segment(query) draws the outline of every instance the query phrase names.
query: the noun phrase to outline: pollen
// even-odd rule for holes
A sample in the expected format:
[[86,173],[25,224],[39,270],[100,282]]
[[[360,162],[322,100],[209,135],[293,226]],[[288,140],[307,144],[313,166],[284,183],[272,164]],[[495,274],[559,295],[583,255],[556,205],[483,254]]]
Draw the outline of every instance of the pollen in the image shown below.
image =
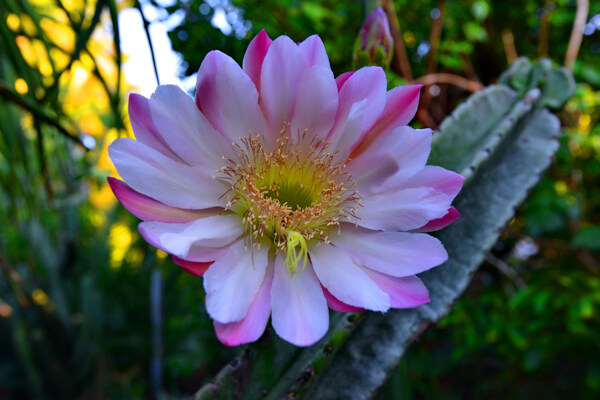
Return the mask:
[[360,198],[354,181],[343,163],[336,162],[335,152],[330,152],[326,141],[304,132],[291,137],[285,133],[290,130],[284,125],[273,151],[265,149],[263,137],[258,134],[250,134],[234,144],[238,154],[237,160],[225,159],[227,164],[219,171],[221,175],[217,177],[228,185],[228,191],[222,195],[227,199],[227,209],[240,215],[245,228],[246,237],[252,246],[268,245],[285,255],[286,265],[293,276],[301,261],[303,269],[308,261],[308,244],[322,242],[329,243],[328,237],[331,229],[339,229],[340,222],[356,222]]

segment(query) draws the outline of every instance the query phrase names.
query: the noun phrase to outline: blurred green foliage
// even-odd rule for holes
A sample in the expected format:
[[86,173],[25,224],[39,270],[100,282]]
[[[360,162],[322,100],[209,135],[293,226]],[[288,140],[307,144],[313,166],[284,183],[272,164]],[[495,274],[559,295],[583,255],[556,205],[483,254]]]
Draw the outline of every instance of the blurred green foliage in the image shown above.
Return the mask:
[[[203,304],[201,281],[184,273],[138,238],[135,219],[120,206],[98,205],[109,169],[103,160],[105,144],[118,135],[127,135],[123,93],[128,89],[120,77],[121,52],[110,40],[94,48],[95,33],[104,29],[118,45],[117,6],[135,5],[106,0],[96,2],[13,0],[0,2],[0,336],[0,398],[135,398],[151,396],[149,377],[152,347],[149,320],[150,274],[154,267],[163,271],[164,396],[173,398],[192,393],[238,352],[218,344]],[[595,398],[600,390],[600,167],[600,29],[584,36],[575,66],[577,92],[560,115],[565,129],[555,163],[523,205],[450,315],[415,343],[378,398]],[[443,72],[485,85],[495,82],[514,56],[549,57],[557,64],[563,64],[576,12],[576,0],[511,0],[421,1],[395,0],[394,5],[413,78]],[[179,0],[165,7],[163,1],[147,0],[144,5],[184,14],[183,22],[169,33],[175,50],[182,53],[187,64],[186,75],[194,74],[208,50],[220,49],[241,62],[247,43],[263,27],[272,38],[285,33],[298,42],[316,32],[324,40],[335,74],[352,69],[352,50],[363,19],[378,1]],[[456,81],[429,81],[415,125],[435,127],[470,93]],[[104,100],[90,105],[88,114],[78,114],[86,97],[71,97],[69,86],[82,65],[95,83],[83,92]],[[396,59],[387,73],[391,86],[406,82]],[[229,34],[210,24],[218,10],[223,11],[230,28]],[[65,25],[73,34],[59,35],[43,20]],[[587,24],[600,13],[600,3],[591,1]],[[86,150],[80,143],[90,134],[97,142],[93,150]],[[108,72],[103,57],[108,57],[116,69]],[[101,123],[91,124],[89,115],[98,115]]]

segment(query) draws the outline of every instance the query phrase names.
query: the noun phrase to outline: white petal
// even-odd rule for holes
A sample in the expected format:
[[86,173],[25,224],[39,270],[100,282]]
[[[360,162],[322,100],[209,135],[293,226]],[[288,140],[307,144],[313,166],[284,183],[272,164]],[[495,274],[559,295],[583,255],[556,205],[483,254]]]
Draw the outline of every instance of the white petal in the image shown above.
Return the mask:
[[224,324],[214,321],[214,325],[217,336],[222,343],[228,346],[236,346],[258,340],[263,333],[268,322],[271,312],[271,299],[270,294],[273,278],[273,266],[269,266],[265,278],[249,309],[245,318],[240,321]]
[[[350,162],[347,168],[358,184],[358,189],[361,194],[374,194],[397,189],[398,185],[405,180],[413,176],[424,168],[430,152],[432,134],[430,129],[424,129],[416,130],[410,127],[402,126],[385,135],[380,137],[372,143],[359,155]],[[371,180],[374,170],[380,169],[381,159],[394,159],[397,166],[396,173],[386,178],[386,182],[375,182]]]
[[138,192],[122,181],[108,176],[107,180],[113,192],[117,198],[127,210],[140,219],[147,221],[156,221],[174,223],[181,223],[190,222],[196,219],[219,214],[224,209],[218,208],[199,210],[184,209],[168,206],[150,197]]
[[272,324],[277,334],[285,340],[298,346],[308,346],[316,342],[327,332],[329,324],[329,316],[327,304],[318,280],[311,266],[307,265],[304,270],[298,269],[295,274],[291,277],[281,255],[277,255],[275,262],[275,273],[271,292]]
[[329,291],[334,296],[341,301],[349,305],[376,311],[387,311],[390,306],[390,301],[389,296],[376,285],[365,273],[361,268],[357,266],[345,252],[330,245],[313,246],[309,251],[310,257],[316,274],[321,282]]
[[246,317],[250,306],[254,299],[263,281],[268,262],[268,250],[264,248],[260,250],[253,248],[245,249],[244,240],[240,240],[229,247],[229,251],[214,262],[204,274],[204,286],[206,293],[206,308],[211,317],[218,322],[227,323],[239,321]]
[[232,142],[236,142],[240,137],[246,137],[251,130],[254,134],[265,134],[266,128],[266,123],[258,102],[258,92],[254,83],[235,61],[228,56],[218,51],[212,51],[204,58],[198,73],[196,97],[196,103],[202,112],[215,128]]
[[331,131],[329,139],[336,144],[340,139],[341,132],[340,130],[344,125],[355,103],[367,100],[365,105],[364,114],[362,122],[361,132],[366,132],[379,117],[385,106],[387,81],[384,73],[382,69],[378,67],[364,67],[352,74],[344,83],[339,92],[339,103],[334,126]]
[[446,194],[452,198],[456,196],[462,187],[465,180],[465,178],[461,175],[438,166],[426,165],[422,170],[400,184],[404,188],[431,187]]
[[392,308],[413,308],[430,302],[429,294],[427,288],[419,278],[415,276],[399,277],[395,277],[371,270],[363,267],[363,271],[383,290],[390,296],[390,303]]
[[420,233],[390,232],[375,231],[357,227],[351,224],[343,224],[341,228],[341,234],[330,236],[331,242],[337,247],[344,250],[353,260],[357,264],[392,276],[401,277],[413,275],[424,271],[441,264],[447,260],[447,253],[439,240],[429,235]]
[[131,139],[122,138],[114,141],[109,147],[109,154],[118,172],[128,185],[140,192],[170,206],[191,209],[203,209],[218,206],[217,201],[227,189],[224,184],[212,178],[213,171],[198,166],[194,167],[178,162],[142,143]]
[[336,83],[331,70],[327,68],[317,66],[307,70],[301,79],[294,108],[291,130],[292,135],[300,134],[307,130],[309,135],[314,136],[326,137],[334,122],[336,112],[338,103],[338,95]]
[[268,50],[263,62],[261,74],[261,100],[269,128],[269,139],[273,145],[285,123],[291,123],[299,84],[303,75],[308,66],[307,62],[296,44],[289,37],[281,36],[274,40]]
[[150,101],[145,97],[135,93],[129,94],[128,110],[131,126],[137,140],[156,150],[170,158],[177,159],[179,158],[169,147],[161,133],[153,122],[150,107]]
[[150,109],[153,122],[170,148],[183,160],[191,165],[203,165],[213,171],[223,165],[222,156],[231,158],[234,153],[231,144],[220,133],[216,132],[210,123],[199,110],[191,97],[178,87],[173,85],[161,85],[150,98]]
[[391,231],[406,231],[422,227],[430,221],[444,216],[450,207],[452,198],[444,193],[431,188],[411,188],[383,195],[371,196],[364,196],[362,203],[363,207],[359,211],[360,222],[358,224],[370,229]]
[[217,249],[228,245],[238,238],[243,232],[243,226],[239,217],[234,215],[220,215],[203,218],[187,223],[169,223],[153,221],[143,222],[139,224],[138,228],[144,239],[154,246],[168,253],[190,261],[198,261],[202,262],[215,260],[216,256],[211,258],[207,253],[222,254]]
[[318,35],[312,35],[299,44],[299,48],[309,66],[311,67],[317,65],[331,70],[329,61],[328,56],[326,50],[322,41]]

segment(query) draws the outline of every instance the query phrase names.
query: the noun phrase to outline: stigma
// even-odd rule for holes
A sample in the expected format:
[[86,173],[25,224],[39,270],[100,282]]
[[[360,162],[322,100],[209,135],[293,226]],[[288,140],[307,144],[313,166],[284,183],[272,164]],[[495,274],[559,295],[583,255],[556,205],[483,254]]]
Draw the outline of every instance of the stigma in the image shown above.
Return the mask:
[[287,236],[287,244],[286,253],[285,264],[288,269],[290,273],[290,277],[294,275],[298,267],[299,262],[302,261],[302,270],[304,270],[306,266],[308,259],[308,247],[304,238],[301,234],[295,231],[290,231]]

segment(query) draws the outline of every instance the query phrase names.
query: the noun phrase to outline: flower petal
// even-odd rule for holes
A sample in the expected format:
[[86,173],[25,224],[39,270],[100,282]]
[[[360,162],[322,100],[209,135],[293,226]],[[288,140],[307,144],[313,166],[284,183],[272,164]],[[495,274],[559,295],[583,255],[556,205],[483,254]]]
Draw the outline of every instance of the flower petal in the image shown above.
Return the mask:
[[402,188],[427,187],[431,187],[453,198],[458,194],[464,183],[465,178],[461,175],[438,166],[426,165],[423,169],[414,175],[409,179],[402,182]]
[[143,194],[136,191],[124,182],[112,177],[108,177],[107,180],[114,194],[124,207],[136,217],[145,221],[155,221],[175,223],[180,223],[189,222],[207,216],[214,215],[223,209],[217,208],[198,210],[194,210],[184,209],[168,206]]
[[419,95],[422,85],[405,85],[396,87],[387,92],[385,107],[375,123],[365,134],[364,139],[359,146],[353,156],[355,156],[371,142],[381,135],[403,125],[407,125],[413,118],[418,108]]
[[217,206],[216,202],[226,190],[225,185],[206,174],[215,172],[202,168],[189,166],[176,161],[140,142],[130,139],[122,138],[114,141],[109,147],[109,154],[118,172],[128,185],[140,192],[170,206],[191,209],[205,209]]
[[[358,190],[366,195],[371,195],[379,192],[387,180],[393,176],[399,171],[400,167],[397,158],[391,154],[380,153],[377,159],[373,158],[366,160],[360,160],[356,163],[351,160],[347,168],[356,182]],[[351,171],[356,171],[353,175]]]
[[190,274],[197,276],[202,277],[208,268],[213,262],[195,262],[186,260],[172,255],[172,259],[174,263]]
[[231,144],[224,136],[215,131],[211,124],[198,109],[192,98],[177,86],[173,85],[163,85],[158,87],[151,97],[149,102],[152,120],[171,150],[187,163],[191,165],[201,165],[213,171],[223,165],[222,156],[230,158],[235,154]]
[[336,84],[338,88],[338,92],[340,91],[343,86],[347,81],[355,72],[356,71],[349,71],[339,75],[336,79]]
[[246,137],[250,131],[256,134],[264,134],[266,130],[266,123],[258,102],[258,92],[254,83],[235,61],[228,56],[218,51],[211,51],[202,62],[198,74],[195,99],[198,107],[215,128],[220,132],[231,142],[235,142],[241,137]]
[[328,307],[333,310],[339,312],[345,312],[358,313],[364,311],[362,308],[354,307],[344,303],[338,299],[333,296],[323,285],[322,287],[323,293],[326,299]]
[[277,334],[285,340],[297,346],[308,346],[316,342],[327,332],[329,323],[329,315],[326,301],[317,278],[310,264],[303,269],[298,269],[292,277],[284,264],[283,258],[279,253],[275,260],[274,278],[271,292],[272,324]]
[[419,278],[415,276],[401,277],[395,277],[371,270],[363,267],[363,271],[383,290],[389,295],[391,308],[413,308],[430,302],[429,294],[427,288]]
[[370,229],[390,231],[406,231],[419,228],[434,219],[440,218],[445,215],[451,203],[451,197],[432,188],[411,188],[375,196],[364,197],[362,202],[363,206],[360,211],[359,216],[362,221],[358,224]]
[[260,79],[262,66],[264,58],[272,42],[272,41],[263,28],[250,43],[245,53],[242,64],[244,72],[247,74],[254,83],[259,93],[260,91]]
[[337,151],[334,160],[342,164],[347,160],[353,146],[359,139],[361,135],[364,118],[366,110],[367,98],[353,104],[349,113],[342,126],[338,126],[336,129],[337,134],[330,139],[330,146]]
[[299,44],[299,48],[305,59],[309,67],[318,66],[323,67],[331,71],[329,59],[325,48],[323,43],[321,39],[318,35],[312,35]]
[[149,100],[143,96],[135,93],[129,95],[128,110],[131,126],[137,140],[158,151],[168,157],[176,159],[178,158],[172,151],[167,144],[164,138],[152,120],[152,118]]
[[268,250],[264,248],[260,250],[251,248],[246,250],[244,240],[239,240],[230,246],[228,251],[214,262],[204,274],[204,286],[206,294],[206,308],[211,317],[218,322],[225,323],[240,321],[247,315],[249,308],[264,280],[268,262]]
[[240,236],[243,232],[243,227],[239,217],[232,215],[219,215],[199,219],[188,223],[168,223],[153,221],[143,222],[138,225],[139,232],[150,244],[168,253],[187,260],[204,262],[214,260],[226,252],[226,247]]
[[[412,177],[424,168],[430,151],[432,134],[430,129],[420,129],[416,130],[410,127],[400,127],[377,139],[368,148],[349,163],[347,170],[357,182],[359,192],[364,195],[381,193],[396,190],[402,182]],[[373,171],[381,168],[380,161],[391,157],[396,160],[397,171],[384,182],[371,180]],[[415,183],[420,182],[415,179]]]
[[291,131],[292,135],[302,133],[306,130],[310,136],[318,136],[325,138],[334,123],[338,102],[338,94],[332,71],[330,69],[319,66],[315,66],[307,70],[301,79],[301,83],[298,88],[296,101],[294,106],[293,117],[291,123]]
[[245,318],[240,321],[223,324],[217,321],[213,322],[218,339],[224,344],[228,346],[236,346],[258,340],[262,335],[265,329],[269,319],[271,311],[271,297],[270,293],[273,279],[273,266],[268,268],[264,279],[259,290],[249,308]]
[[330,240],[336,247],[345,251],[357,265],[366,267],[392,276],[401,277],[413,275],[424,271],[441,264],[447,260],[448,256],[442,244],[438,239],[426,234],[399,232],[384,232],[365,229],[347,223],[342,225],[340,235],[331,235]]
[[365,107],[364,116],[361,132],[368,130],[380,115],[385,105],[387,83],[385,74],[381,68],[377,67],[365,67],[360,69],[350,76],[340,89],[339,94],[339,103],[334,125],[328,138],[332,144],[337,143],[340,139],[341,129],[344,125],[347,118],[351,111],[354,104],[367,99]]
[[425,225],[419,228],[411,230],[411,232],[431,232],[439,230],[444,228],[449,225],[455,221],[460,217],[460,213],[453,207],[450,207],[446,215],[441,218],[433,220],[429,222]]
[[320,281],[331,294],[341,301],[349,305],[376,311],[387,311],[390,305],[389,300],[389,296],[380,289],[352,260],[345,252],[330,245],[320,245],[309,250],[310,257],[316,274]]
[[284,125],[284,122],[291,123],[294,108],[297,97],[298,86],[308,66],[305,58],[296,44],[288,36],[279,36],[270,46],[264,59],[261,74],[261,102],[269,128],[269,144],[274,145],[275,141]]

